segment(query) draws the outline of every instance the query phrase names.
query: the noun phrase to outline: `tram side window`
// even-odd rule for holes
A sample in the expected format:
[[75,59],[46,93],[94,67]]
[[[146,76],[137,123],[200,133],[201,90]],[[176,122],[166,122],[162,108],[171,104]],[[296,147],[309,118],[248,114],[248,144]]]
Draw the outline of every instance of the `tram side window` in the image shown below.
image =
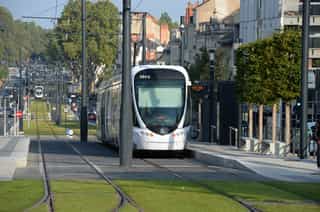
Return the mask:
[[137,119],[136,112],[134,106],[132,106],[132,114],[133,126],[135,127],[139,127],[138,120]]

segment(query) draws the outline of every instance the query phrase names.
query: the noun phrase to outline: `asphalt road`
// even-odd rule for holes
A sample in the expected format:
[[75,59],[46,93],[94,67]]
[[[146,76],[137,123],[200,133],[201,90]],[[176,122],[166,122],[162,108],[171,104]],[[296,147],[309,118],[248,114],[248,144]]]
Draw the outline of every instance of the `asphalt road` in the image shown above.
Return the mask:
[[[113,179],[175,179],[176,177],[167,170],[151,165],[149,162],[155,163],[180,175],[195,179],[212,180],[263,180],[263,177],[257,175],[252,173],[234,169],[230,169],[222,167],[210,166],[199,162],[192,158],[185,158],[181,159],[165,154],[161,154],[145,156],[144,159],[136,158],[133,159],[131,168],[127,169],[119,167],[119,158],[116,152],[108,147],[97,142],[90,142],[86,144],[80,143],[69,138],[59,138],[58,141],[53,137],[41,137],[41,148],[45,155],[46,163],[50,179],[99,179],[99,177],[79,156],[66,142],[72,143],[72,145],[97,167],[103,171],[106,175]],[[40,179],[41,177],[39,170],[39,144],[36,138],[32,138],[28,160],[27,168],[17,169],[15,175],[15,179]]]

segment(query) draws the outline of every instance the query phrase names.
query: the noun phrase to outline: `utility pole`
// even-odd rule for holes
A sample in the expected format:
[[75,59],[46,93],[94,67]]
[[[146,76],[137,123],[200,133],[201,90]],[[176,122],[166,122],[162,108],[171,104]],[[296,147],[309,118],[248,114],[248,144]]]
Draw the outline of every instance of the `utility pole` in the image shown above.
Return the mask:
[[56,124],[58,124],[58,108],[59,106],[58,101],[59,97],[58,90],[58,83],[57,85],[58,79],[58,75],[57,64],[54,68],[56,73],[55,81],[56,85],[54,86],[56,86],[55,99],[55,106],[54,115]]
[[88,80],[86,62],[86,0],[82,0],[81,3],[82,15],[81,19],[82,25],[82,86],[81,90],[82,94],[81,103],[81,112],[80,117],[81,123],[80,135],[81,133],[81,142],[82,142],[86,143],[88,139],[88,122],[87,118],[88,98]]
[[[23,110],[23,101],[22,84],[23,84],[22,81],[22,56],[21,49],[20,47],[19,54],[19,61],[20,65],[19,70],[19,90],[18,105],[18,109],[21,113]],[[22,117],[19,117],[19,132],[22,132],[23,130],[23,114]]]
[[131,0],[123,0],[123,11],[122,16],[123,22],[122,26],[123,30],[123,44],[122,48],[123,48],[122,62],[123,66],[122,75],[122,94],[121,92],[122,98],[121,111],[120,124],[120,166],[127,168],[131,167],[132,157],[132,127],[133,129],[132,122],[132,102],[131,69],[131,17],[130,12],[131,14]]
[[5,96],[3,96],[4,106],[4,136],[8,135],[7,134],[6,132],[7,130],[7,120],[5,119],[7,119],[6,115],[7,117],[6,108],[6,100]]
[[147,13],[145,12],[143,13],[142,22],[142,65],[145,65],[146,63],[146,48],[147,44],[146,31],[146,19]]
[[305,146],[307,143],[308,136],[307,132],[307,128],[308,98],[308,62],[309,40],[309,22],[310,0],[304,0],[303,5],[303,21],[302,52],[301,73],[301,96],[302,104],[300,128],[300,159],[304,159],[306,154],[305,150]]
[[60,66],[58,63],[57,69],[57,73],[58,73],[57,77],[56,81],[57,79],[57,105],[56,112],[57,110],[56,124],[59,125],[61,124],[61,87],[60,83],[61,79],[61,73]]
[[210,90],[209,97],[210,102],[209,117],[210,117],[209,121],[210,125],[209,127],[210,131],[209,136],[210,134],[209,140],[210,142],[214,142],[217,140],[214,138],[214,134],[212,129],[216,127],[215,124],[216,114],[215,116],[216,111],[216,107],[215,88],[215,81],[214,83],[215,77],[215,50],[211,49],[212,50],[209,50],[210,71],[210,84],[209,92]]
[[27,98],[27,105],[26,112],[28,114],[26,114],[28,118],[29,106],[28,102],[29,96],[29,75],[28,77],[29,73],[28,75],[29,71],[29,66],[27,66],[25,72],[25,95]]
[[180,16],[180,37],[181,35],[180,42],[181,40],[180,45],[180,65],[183,66],[184,66],[184,29],[185,31],[184,21],[185,17],[184,16]]

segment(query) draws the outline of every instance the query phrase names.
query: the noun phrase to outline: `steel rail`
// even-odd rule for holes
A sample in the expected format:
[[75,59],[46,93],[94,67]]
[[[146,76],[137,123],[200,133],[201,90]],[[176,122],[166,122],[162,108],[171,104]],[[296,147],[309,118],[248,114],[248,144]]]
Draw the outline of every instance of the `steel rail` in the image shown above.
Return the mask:
[[[129,204],[135,208],[138,209],[139,212],[143,212],[144,210],[138,206],[138,204],[128,195],[115,183],[113,181],[111,178],[105,175],[98,165],[97,165],[91,161],[85,156],[71,143],[65,142],[64,140],[64,143],[72,149],[89,167],[95,171],[97,175],[101,178],[115,190],[118,196],[119,200],[118,206],[111,211],[116,212],[117,212],[127,204]],[[52,128],[48,123],[46,123],[55,139],[58,140],[58,137]],[[79,137],[78,135],[75,136]]]
[[[248,211],[253,212],[259,212],[261,211],[243,200],[236,198],[235,197],[220,190],[212,188],[207,184],[203,183],[189,177],[184,176],[174,171],[148,159],[140,159],[142,160],[148,164],[153,166],[159,169],[165,170],[177,178],[181,180],[183,180],[188,181],[192,183],[200,186],[210,191],[213,191],[234,201],[238,203],[247,209]],[[203,167],[205,167],[210,170],[211,169],[205,166]]]
[[36,104],[36,128],[37,136],[38,148],[38,152],[40,155],[39,167],[43,182],[44,188],[44,194],[42,198],[32,206],[24,211],[31,211],[39,206],[44,203],[47,203],[48,207],[48,209],[50,212],[54,212],[54,202],[52,192],[51,193],[50,181],[48,173],[46,164],[45,155],[41,147],[40,135],[38,121],[38,108]]

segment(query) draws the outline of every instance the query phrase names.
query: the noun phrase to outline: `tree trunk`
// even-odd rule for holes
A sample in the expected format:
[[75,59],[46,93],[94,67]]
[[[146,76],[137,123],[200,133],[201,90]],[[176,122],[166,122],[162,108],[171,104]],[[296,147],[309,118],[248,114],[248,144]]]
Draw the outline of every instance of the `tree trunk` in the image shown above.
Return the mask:
[[277,104],[273,104],[272,111],[272,142],[275,146],[276,142],[276,132],[277,116]]
[[249,133],[248,137],[251,138],[253,138],[253,105],[251,102],[249,105],[248,111],[249,109],[249,115],[248,113],[249,117],[249,121],[248,126]]
[[261,103],[261,105],[259,105],[259,151],[261,151],[262,144],[263,140],[263,113],[264,107]]
[[285,129],[285,141],[287,146],[286,151],[287,154],[290,150],[291,138],[291,132],[290,134],[291,128],[291,110],[290,103],[288,102],[286,102],[285,107],[286,115],[286,119],[285,124],[286,122]]

